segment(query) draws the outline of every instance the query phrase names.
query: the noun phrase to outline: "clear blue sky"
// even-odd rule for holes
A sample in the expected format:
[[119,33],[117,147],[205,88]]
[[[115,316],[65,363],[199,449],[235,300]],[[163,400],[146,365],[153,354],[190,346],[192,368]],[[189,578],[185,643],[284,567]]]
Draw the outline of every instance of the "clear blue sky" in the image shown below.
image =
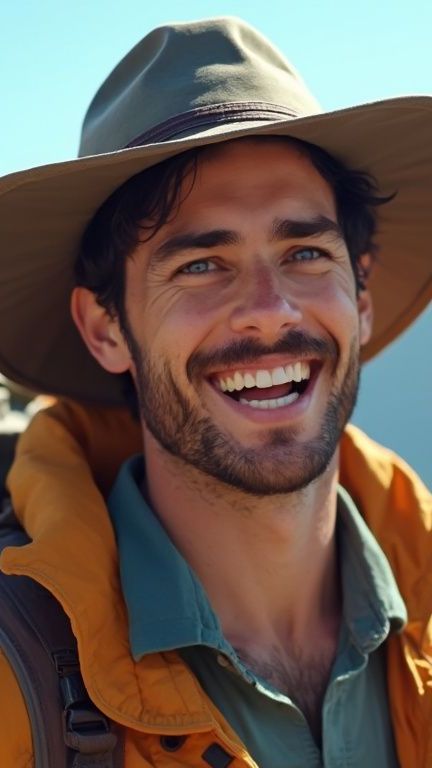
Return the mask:
[[[167,21],[195,19],[211,15],[238,15],[256,26],[276,44],[295,65],[326,110],[401,94],[432,92],[432,56],[431,52],[432,4],[429,0],[394,1],[306,0],[293,2],[289,0],[216,2],[211,0],[177,2],[164,0],[152,3],[135,0],[73,0],[21,0],[17,3],[3,2],[0,12],[0,174],[73,157],[76,153],[82,116],[93,94],[113,66],[150,29]],[[355,419],[375,437],[393,447],[413,464],[428,482],[432,483],[432,409],[431,405],[432,357],[430,352],[431,318],[431,312],[400,340],[365,369],[363,387]]]
[[363,0],[357,3],[346,0],[260,1],[234,0],[230,2],[199,0],[146,2],[142,0],[73,0],[20,0],[20,2],[3,2],[0,14],[0,76],[1,80],[0,169],[1,174],[31,165],[72,157],[77,148],[81,118],[93,94],[112,67],[148,30],[169,20],[185,20],[214,15],[240,15],[270,37],[296,66],[326,109],[412,92],[427,93],[432,90],[432,59],[431,50],[432,4],[429,0],[416,0],[401,3],[396,0]]

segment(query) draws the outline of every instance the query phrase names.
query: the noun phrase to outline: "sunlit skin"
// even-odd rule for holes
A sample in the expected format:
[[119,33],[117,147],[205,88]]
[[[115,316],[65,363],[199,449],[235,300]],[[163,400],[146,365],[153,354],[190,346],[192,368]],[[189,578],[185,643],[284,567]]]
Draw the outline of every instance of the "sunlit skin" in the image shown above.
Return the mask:
[[[197,414],[210,420],[228,440],[259,457],[263,473],[271,473],[272,463],[286,453],[287,483],[301,468],[302,458],[320,433],[330,396],[340,388],[350,369],[357,370],[359,347],[368,341],[371,323],[370,295],[365,289],[358,295],[346,245],[339,231],[332,191],[307,158],[289,144],[249,140],[224,144],[203,157],[192,189],[174,216],[150,241],[141,244],[127,263],[126,304],[129,327],[138,346],[159,372],[165,363],[183,396]],[[334,656],[341,610],[335,541],[336,494],[338,461],[337,449],[324,472],[300,491],[257,496],[228,485],[162,448],[143,421],[144,451],[147,473],[145,493],[173,539],[203,583],[230,642],[262,658],[275,647],[283,660],[288,645],[312,650],[317,631],[321,636],[327,674]],[[191,356],[216,352],[246,338],[270,349],[292,329],[324,341],[335,351],[335,357],[310,358],[316,374],[305,395],[287,408],[263,411],[241,405],[219,391],[213,382],[221,372],[275,367],[292,361],[290,354],[272,354],[187,375]],[[74,318],[90,350],[104,367],[112,372],[130,371],[136,379],[139,374],[117,322],[102,309],[86,289],[77,288],[71,304]],[[281,221],[320,223],[321,233],[300,237],[279,226]],[[194,247],[173,243],[171,238],[224,231],[231,235],[209,237]],[[273,437],[286,435],[281,444]]]

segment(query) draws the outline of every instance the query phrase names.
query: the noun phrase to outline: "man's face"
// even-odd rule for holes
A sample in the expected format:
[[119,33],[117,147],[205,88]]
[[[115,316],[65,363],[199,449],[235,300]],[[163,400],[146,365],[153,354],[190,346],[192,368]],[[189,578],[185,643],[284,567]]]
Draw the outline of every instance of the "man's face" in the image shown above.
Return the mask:
[[358,305],[353,274],[345,242],[339,230],[332,191],[307,158],[293,146],[282,142],[268,143],[257,140],[227,143],[201,158],[195,183],[171,220],[149,241],[141,244],[127,263],[126,297],[129,343],[133,358],[132,371],[135,378],[144,425],[166,450],[203,472],[254,494],[285,493],[304,487],[323,472],[334,453],[343,428],[354,406],[358,383],[358,352],[368,333]]

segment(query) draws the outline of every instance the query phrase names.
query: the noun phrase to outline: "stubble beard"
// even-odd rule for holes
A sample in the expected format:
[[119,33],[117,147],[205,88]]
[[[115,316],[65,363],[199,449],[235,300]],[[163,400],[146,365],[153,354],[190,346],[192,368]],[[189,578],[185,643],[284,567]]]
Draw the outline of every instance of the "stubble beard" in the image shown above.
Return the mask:
[[[127,340],[136,368],[136,383],[140,417],[157,442],[168,452],[183,462],[229,486],[256,496],[293,493],[306,487],[325,472],[337,448],[342,432],[354,409],[359,387],[359,364],[358,345],[353,341],[343,380],[340,385],[331,392],[318,434],[315,438],[302,443],[295,428],[270,428],[260,447],[246,448],[231,435],[219,429],[210,416],[203,415],[200,409],[189,401],[177,385],[167,362],[157,364],[146,352],[141,350],[129,330]],[[334,358],[338,356],[335,346],[333,353]]]

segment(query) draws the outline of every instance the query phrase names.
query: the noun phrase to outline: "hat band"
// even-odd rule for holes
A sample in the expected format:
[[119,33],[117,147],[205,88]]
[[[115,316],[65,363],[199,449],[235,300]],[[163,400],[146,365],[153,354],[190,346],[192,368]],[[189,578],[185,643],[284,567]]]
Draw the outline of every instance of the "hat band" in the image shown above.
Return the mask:
[[215,125],[223,123],[230,123],[261,120],[272,121],[299,117],[294,111],[280,105],[269,104],[261,102],[243,102],[239,103],[233,102],[200,107],[172,117],[148,130],[127,144],[124,148],[132,148],[152,143],[166,141],[191,128],[201,128],[207,125]]

